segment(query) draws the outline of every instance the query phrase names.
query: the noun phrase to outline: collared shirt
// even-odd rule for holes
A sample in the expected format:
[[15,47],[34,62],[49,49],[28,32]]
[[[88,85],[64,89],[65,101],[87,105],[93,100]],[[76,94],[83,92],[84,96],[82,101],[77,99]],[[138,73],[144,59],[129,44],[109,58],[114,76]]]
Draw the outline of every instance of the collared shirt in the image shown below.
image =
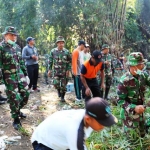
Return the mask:
[[22,58],[26,60],[26,65],[31,65],[38,64],[38,61],[34,59],[31,58],[32,55],[34,55],[38,56],[38,53],[36,47],[31,47],[28,45],[26,45],[23,49],[22,54]]

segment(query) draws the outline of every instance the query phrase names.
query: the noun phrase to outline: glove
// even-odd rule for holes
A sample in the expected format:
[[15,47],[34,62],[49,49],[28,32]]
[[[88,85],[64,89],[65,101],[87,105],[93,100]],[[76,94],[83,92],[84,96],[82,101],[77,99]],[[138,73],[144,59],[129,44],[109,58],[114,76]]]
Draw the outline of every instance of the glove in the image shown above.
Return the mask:
[[30,80],[28,76],[26,76],[26,81],[28,85],[30,84]]

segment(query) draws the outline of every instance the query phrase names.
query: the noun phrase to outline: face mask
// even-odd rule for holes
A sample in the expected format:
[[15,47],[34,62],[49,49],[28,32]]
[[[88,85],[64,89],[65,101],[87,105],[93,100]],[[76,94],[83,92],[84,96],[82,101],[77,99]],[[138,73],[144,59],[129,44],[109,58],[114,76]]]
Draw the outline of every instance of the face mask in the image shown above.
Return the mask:
[[134,72],[138,75],[144,75],[143,73],[143,69],[144,71],[146,67],[145,67],[141,70],[139,70],[136,66],[137,70],[135,71]]
[[13,46],[17,45],[16,44],[14,41],[10,40],[9,40],[6,42]]

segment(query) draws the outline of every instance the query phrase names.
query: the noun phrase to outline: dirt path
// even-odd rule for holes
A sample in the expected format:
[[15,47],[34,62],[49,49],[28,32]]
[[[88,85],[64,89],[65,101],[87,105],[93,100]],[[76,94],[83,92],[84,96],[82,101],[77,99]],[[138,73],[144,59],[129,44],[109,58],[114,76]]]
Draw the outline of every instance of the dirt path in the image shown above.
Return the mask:
[[10,137],[15,136],[21,136],[21,139],[20,139],[15,142],[6,139],[6,149],[9,150],[32,150],[31,141],[30,143],[30,138],[32,134],[34,129],[49,115],[54,112],[58,110],[75,108],[84,107],[83,105],[74,104],[74,100],[75,98],[74,93],[67,93],[66,96],[66,103],[61,103],[57,97],[57,95],[56,90],[52,87],[48,87],[48,86],[44,84],[44,80],[41,78],[39,78],[39,84],[41,91],[42,92],[38,92],[30,94],[30,96],[28,104],[21,111],[27,114],[27,118],[21,120],[23,128],[24,129],[19,132],[12,128],[12,120],[10,116],[10,114],[9,105],[7,104],[0,105],[0,137],[2,136],[6,136]]

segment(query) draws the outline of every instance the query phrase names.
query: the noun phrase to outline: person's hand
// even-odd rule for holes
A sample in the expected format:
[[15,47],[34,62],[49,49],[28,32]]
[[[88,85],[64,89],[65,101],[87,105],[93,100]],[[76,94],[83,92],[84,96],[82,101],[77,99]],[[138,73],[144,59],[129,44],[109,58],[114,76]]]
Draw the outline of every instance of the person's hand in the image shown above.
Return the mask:
[[32,55],[32,59],[37,60],[38,60],[38,57],[36,55]]
[[35,60],[38,61],[38,56],[37,57],[36,55]]
[[69,71],[66,71],[66,77],[69,77]]
[[85,93],[87,96],[91,96],[91,91],[89,87],[87,88],[86,89]]
[[108,61],[103,62],[107,65],[110,65],[110,62]]
[[137,105],[134,110],[137,114],[142,114],[145,110],[144,106],[142,105]]
[[48,76],[50,77],[51,73],[50,69],[48,72]]
[[102,90],[103,89],[105,89],[105,84],[103,82],[101,85]]

